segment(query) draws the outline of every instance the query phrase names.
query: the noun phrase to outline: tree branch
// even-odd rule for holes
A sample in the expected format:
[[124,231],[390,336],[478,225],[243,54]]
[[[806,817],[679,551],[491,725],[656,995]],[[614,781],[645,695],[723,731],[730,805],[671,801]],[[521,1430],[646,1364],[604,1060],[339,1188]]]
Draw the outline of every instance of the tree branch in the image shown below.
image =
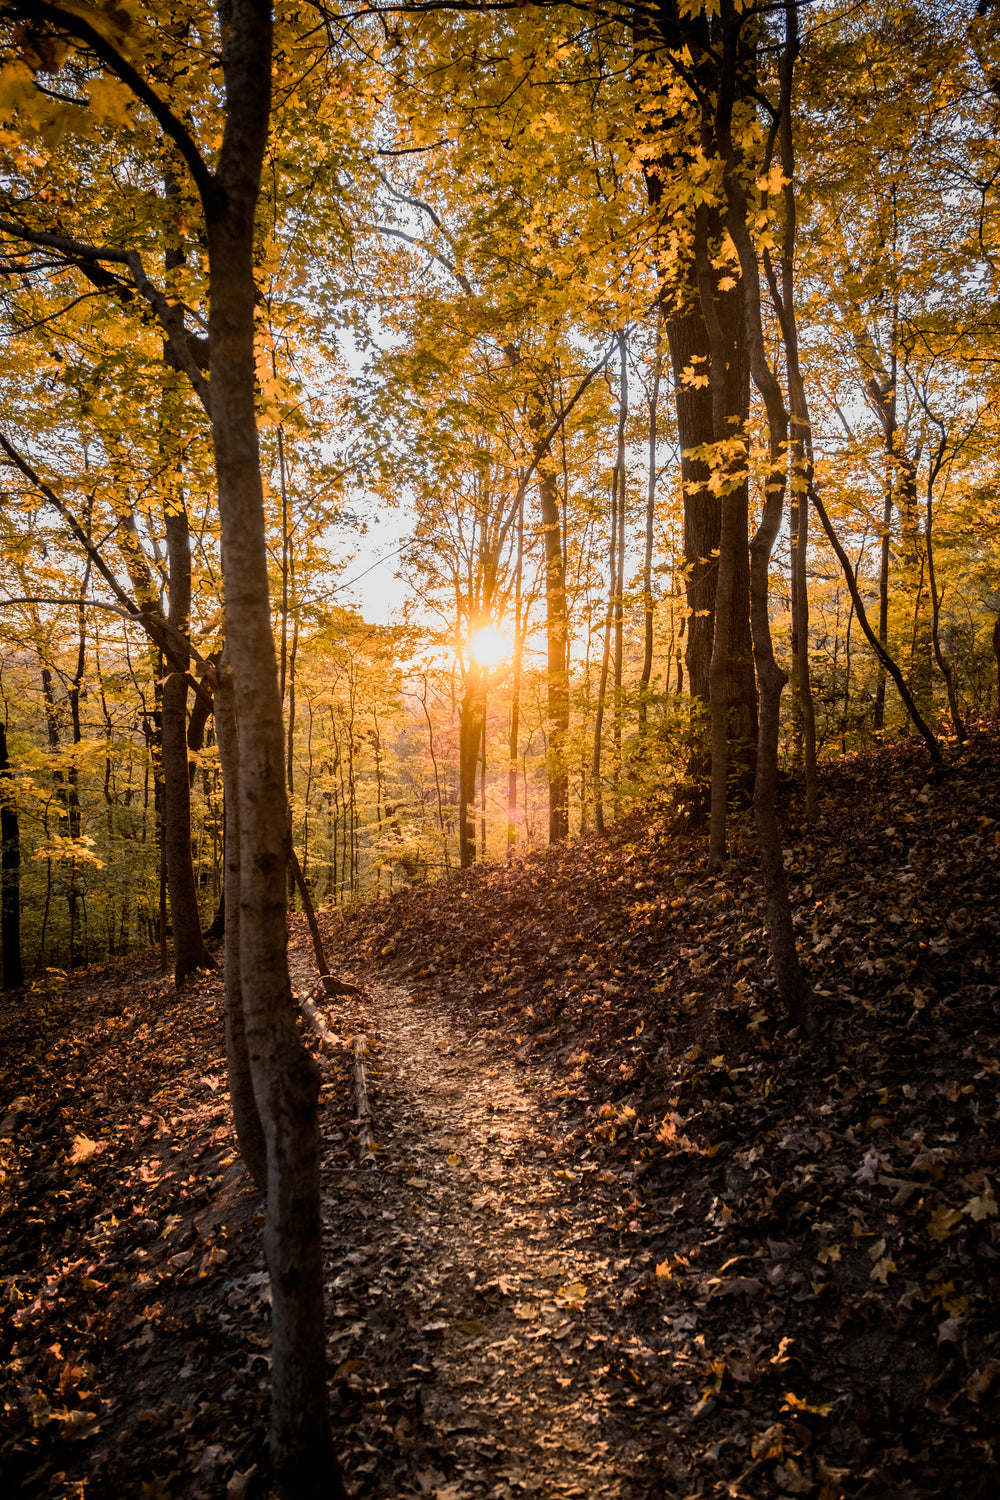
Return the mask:
[[[206,664],[188,638],[169,624],[156,603],[141,609],[131,600],[103,558],[100,551],[91,541],[71,510],[13,446],[1,431],[0,446],[10,461],[38,491],[63,520],[75,540],[105,581],[120,606],[124,615],[140,624],[176,670],[187,672],[187,658],[192,655],[200,667]],[[199,682],[195,690],[200,694],[206,694],[207,690]]]
[[84,44],[119,78],[148,109],[167,137],[174,143],[189,169],[206,206],[218,197],[219,189],[215,178],[201,154],[193,138],[182,122],[113,43],[82,16],[41,0],[17,0],[5,8],[12,14],[30,20],[43,21]]

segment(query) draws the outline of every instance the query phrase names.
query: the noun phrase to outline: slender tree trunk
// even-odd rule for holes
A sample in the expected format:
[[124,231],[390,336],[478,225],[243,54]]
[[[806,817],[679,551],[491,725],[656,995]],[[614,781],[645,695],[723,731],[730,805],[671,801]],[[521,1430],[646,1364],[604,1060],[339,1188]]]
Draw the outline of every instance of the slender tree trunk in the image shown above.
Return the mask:
[[893,509],[891,472],[887,483],[884,501],[880,554],[878,640],[881,652],[877,654],[878,673],[873,714],[873,728],[876,734],[881,734],[884,726],[886,684],[886,670],[883,658],[888,652],[889,585],[892,513]]
[[647,732],[648,698],[651,679],[654,649],[654,604],[652,586],[652,568],[657,477],[657,441],[658,403],[662,365],[663,308],[659,300],[656,307],[652,381],[649,410],[649,443],[647,497],[645,526],[643,574],[644,654],[639,686],[638,720],[640,737],[645,739]]
[[619,475],[618,496],[617,573],[614,586],[614,675],[613,698],[614,712],[613,735],[614,752],[613,771],[614,811],[616,819],[620,813],[620,784],[622,764],[623,679],[624,665],[624,560],[626,529],[626,481],[625,432],[628,416],[629,402],[627,344],[626,335],[622,332],[618,335],[620,362],[620,402],[616,461]]
[[429,737],[429,750],[434,774],[437,804],[439,827],[442,842],[443,860],[446,873],[450,872],[447,832],[444,811],[443,798],[437,757],[435,749],[433,726],[427,703],[428,684],[426,674],[423,679],[424,690],[421,702]]
[[487,841],[487,792],[486,788],[487,772],[487,732],[488,722],[485,702],[484,707],[480,751],[480,838],[481,858],[486,859]]
[[[809,649],[809,610],[807,568],[808,528],[808,493],[813,477],[813,454],[808,403],[800,366],[794,277],[797,224],[797,206],[794,181],[794,146],[790,102],[791,76],[786,82],[789,98],[778,128],[784,187],[785,220],[781,259],[781,294],[773,276],[769,277],[785,344],[790,415],[791,533],[792,650],[798,714],[802,736],[806,820],[813,824],[819,813],[815,717]],[[769,272],[771,261],[764,259]]]
[[24,982],[20,928],[20,874],[21,858],[18,815],[14,790],[14,779],[9,757],[5,725],[0,721],[0,883],[0,952],[2,956],[2,984],[4,991],[20,988]]
[[[164,844],[172,926],[175,983],[182,987],[199,969],[210,970],[216,967],[206,947],[202,933],[191,847],[191,786],[188,762],[187,710],[188,690],[185,660],[168,673],[162,690],[162,735],[164,794]],[[168,621],[178,631],[178,642],[186,639],[190,626],[191,572],[188,518],[182,493],[169,496],[164,518],[170,583]]]
[[[518,768],[519,729],[523,644],[522,621],[522,600],[521,596],[523,557],[523,500],[518,516],[515,582],[515,606],[513,674],[510,715],[508,756],[508,810],[506,858],[512,858],[517,839]],[[564,764],[566,800],[568,814],[568,769]],[[550,796],[550,842],[552,842],[551,801]],[[552,784],[550,775],[550,794]]]
[[921,715],[912,694],[898,665],[878,639],[869,621],[850,560],[835,531],[817,488],[814,484],[810,492],[811,501],[825,533],[841,565],[859,624],[880,665],[892,679],[913,725],[925,742],[932,764],[938,767],[942,762],[940,748],[932,731]]
[[606,832],[603,799],[602,772],[603,730],[611,652],[611,642],[614,619],[617,572],[617,543],[620,470],[616,461],[612,476],[611,510],[609,531],[608,600],[605,622],[602,657],[594,724],[591,776],[596,831],[602,835]]
[[482,669],[475,662],[470,662],[460,711],[459,746],[459,835],[460,868],[469,868],[476,861],[476,832],[475,821],[476,775],[479,759],[485,712],[485,688]]
[[963,743],[967,735],[958,704],[953,667],[945,655],[940,642],[940,611],[941,599],[937,587],[934,558],[933,537],[933,495],[935,482],[944,458],[947,439],[943,433],[936,454],[930,463],[926,488],[925,544],[932,613],[932,647],[936,663],[945,683],[950,715],[954,732],[958,741]]
[[549,842],[556,843],[567,837],[569,825],[569,784],[566,745],[570,721],[568,667],[568,624],[563,529],[556,475],[541,449],[545,424],[541,400],[535,400],[531,407],[530,423],[536,446],[534,453],[546,559],[545,585],[546,613],[549,818]]

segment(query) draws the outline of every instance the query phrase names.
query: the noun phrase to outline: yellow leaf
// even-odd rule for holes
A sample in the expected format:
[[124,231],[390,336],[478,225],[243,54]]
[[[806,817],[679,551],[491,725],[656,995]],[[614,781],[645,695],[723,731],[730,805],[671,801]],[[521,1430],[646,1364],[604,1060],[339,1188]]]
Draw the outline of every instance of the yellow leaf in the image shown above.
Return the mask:
[[951,1230],[960,1220],[962,1216],[962,1211],[950,1208],[946,1205],[941,1205],[933,1211],[928,1224],[928,1232],[933,1241],[940,1242],[947,1238]]
[[72,1147],[69,1156],[70,1161],[77,1164],[87,1162],[95,1155],[99,1148],[99,1143],[82,1135],[74,1136]]
[[560,1288],[556,1291],[555,1298],[557,1304],[563,1304],[569,1307],[580,1307],[587,1297],[587,1287],[582,1283],[576,1282]]
[[998,1203],[991,1190],[987,1189],[984,1194],[971,1198],[964,1208],[963,1213],[970,1216],[977,1222],[981,1221],[987,1217],[996,1216],[998,1211]]
[[89,100],[91,110],[98,120],[129,129],[133,126],[130,111],[133,96],[127,86],[116,79],[103,77],[91,81],[89,85]]

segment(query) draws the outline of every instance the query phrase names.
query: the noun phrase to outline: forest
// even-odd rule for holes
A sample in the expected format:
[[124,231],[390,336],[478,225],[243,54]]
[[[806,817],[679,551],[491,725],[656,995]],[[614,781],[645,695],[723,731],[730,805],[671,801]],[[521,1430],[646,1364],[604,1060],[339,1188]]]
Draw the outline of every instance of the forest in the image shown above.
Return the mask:
[[[374,1203],[392,1175],[377,1138],[460,1107],[398,1083],[452,1067],[473,1112],[443,1154],[458,1174],[489,1135],[485,1077],[514,1122],[548,1090],[548,1135],[600,1156],[606,1187],[625,1142],[644,1173],[688,1170],[669,1218],[691,1202],[721,1240],[765,1152],[771,1086],[788,1140],[831,1160],[855,1128],[843,1073],[870,1049],[877,1131],[908,1067],[953,1069],[995,1120],[996,721],[1000,710],[1000,8],[991,0],[827,4],[820,0],[366,0],[354,7],[299,0],[0,0],[0,936],[6,1057],[0,1138],[8,1300],[60,1346],[41,1290],[54,1236],[39,1229],[56,1053],[73,1036],[68,1196],[99,1166],[111,1181],[113,1120],[173,1121],[97,1062],[114,1037],[164,1037],[160,1084],[233,1148],[207,1180],[239,1199],[245,1258],[262,1223],[270,1324],[253,1440],[225,1440],[208,1467],[129,1476],[106,1457],[96,1406],[67,1410],[68,1355],[53,1391],[17,1383],[47,1345],[6,1337],[12,1469],[27,1495],[587,1495],[948,1495],[937,1438],[920,1454],[870,1398],[863,1433],[821,1452],[798,1429],[830,1415],[843,1371],[719,1464],[728,1428],[682,1459],[669,1423],[659,1465],[563,1481],[417,1447],[393,1470],[368,1414],[382,1401],[370,1352],[331,1353],[331,1160],[355,1143],[335,1236],[353,1268],[367,1233],[351,1173],[368,1173]],[[927,1398],[945,1433],[960,1384],[968,1404],[961,1494],[990,1494],[984,1433],[1000,1362],[974,1315],[996,1259],[995,1155],[978,1109],[950,1156],[962,1189],[925,1200],[936,1254],[952,1233],[979,1236],[941,1274]],[[789,1224],[775,1223],[762,1271],[713,1275],[748,1325],[787,1275]],[[747,1352],[703,1359],[698,1401],[763,1392]],[[678,1295],[694,1253],[660,1223],[642,1297]],[[640,1216],[636,1186],[628,1210],[591,1208],[611,1266]],[[901,1216],[917,1187],[873,1147],[850,1180],[894,1186]],[[869,1230],[870,1237],[874,1300],[905,1265],[886,1225]],[[759,1142],[712,1137],[723,1073]],[[550,1306],[583,1319],[590,1284],[578,1266]],[[585,1210],[588,1168],[574,1158],[554,1175]],[[842,1247],[829,1231],[811,1285],[832,1286]],[[386,624],[375,596],[388,567],[406,598]],[[825,1078],[830,1131],[795,1113]],[[698,1196],[724,1139],[725,1177],[709,1211]],[[76,1442],[91,1475],[43,1455]],[[426,1006],[433,1046],[407,1023],[406,1005]],[[222,1277],[222,1231],[197,1278]],[[210,1077],[216,1115],[183,1092]],[[109,1113],[83,1100],[90,1065]],[[406,1431],[423,1429],[401,1376]]]

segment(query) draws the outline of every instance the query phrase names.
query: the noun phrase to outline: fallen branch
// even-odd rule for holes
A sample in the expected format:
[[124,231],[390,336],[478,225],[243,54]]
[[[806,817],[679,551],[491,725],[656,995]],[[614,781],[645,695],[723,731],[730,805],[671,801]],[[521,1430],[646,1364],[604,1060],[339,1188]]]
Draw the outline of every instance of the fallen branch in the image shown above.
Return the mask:
[[302,996],[299,1001],[299,1006],[303,1017],[323,1046],[332,1052],[341,1044],[341,1039],[332,1031],[310,996]]

